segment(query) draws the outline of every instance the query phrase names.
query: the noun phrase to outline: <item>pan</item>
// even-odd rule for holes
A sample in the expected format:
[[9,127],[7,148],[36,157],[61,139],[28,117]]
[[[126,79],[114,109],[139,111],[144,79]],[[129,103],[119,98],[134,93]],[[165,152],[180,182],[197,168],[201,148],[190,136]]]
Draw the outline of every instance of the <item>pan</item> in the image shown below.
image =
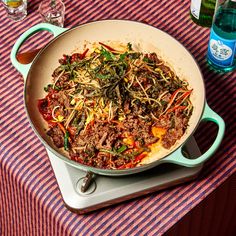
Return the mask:
[[[25,81],[24,90],[24,96],[25,110],[32,128],[38,137],[48,150],[55,154],[55,158],[60,158],[66,163],[81,170],[98,174],[112,176],[120,176],[138,173],[147,170],[163,163],[171,163],[182,166],[189,167],[195,167],[207,161],[215,152],[219,146],[224,136],[225,124],[222,118],[209,107],[206,101],[204,81],[200,70],[193,57],[184,46],[168,34],[161,30],[146,24],[133,21],[123,20],[102,20],[81,25],[71,29],[62,28],[46,23],[41,23],[30,28],[19,37],[12,48],[11,55],[11,61],[15,68],[22,74]],[[51,75],[54,70],[58,65],[58,60],[64,54],[70,54],[75,51],[86,42],[98,42],[100,41],[108,41],[131,42],[140,45],[144,51],[155,52],[168,62],[179,76],[186,79],[193,90],[191,97],[194,109],[191,117],[189,121],[189,125],[184,135],[176,143],[171,149],[160,157],[156,157],[149,163],[131,168],[127,169],[104,169],[87,166],[70,160],[64,152],[56,148],[45,132],[46,124],[42,118],[37,108],[37,100],[45,96],[44,86],[50,83]],[[192,135],[201,122],[208,122],[206,121],[214,122],[218,127],[218,131],[215,140],[209,149],[196,159],[188,159],[183,154],[183,146]],[[54,38],[43,48],[39,52],[31,63],[24,65],[17,61],[17,53],[24,42],[39,31],[47,31],[53,34]]]

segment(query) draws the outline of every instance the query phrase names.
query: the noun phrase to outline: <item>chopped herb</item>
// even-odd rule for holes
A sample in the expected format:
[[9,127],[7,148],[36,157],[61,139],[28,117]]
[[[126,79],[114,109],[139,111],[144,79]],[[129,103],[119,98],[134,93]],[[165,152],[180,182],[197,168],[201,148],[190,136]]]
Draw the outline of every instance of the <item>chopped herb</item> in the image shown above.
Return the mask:
[[126,53],[120,54],[120,58],[118,58],[122,61],[124,61],[124,60],[128,54],[128,52],[124,52]]
[[127,45],[129,51],[130,51],[134,50],[132,48],[132,44],[129,42]]
[[47,92],[49,91],[49,88],[53,86],[52,84],[48,84],[48,85],[44,87],[44,91]]
[[44,87],[44,91],[47,92],[49,91],[49,88],[52,88],[58,91],[62,89],[58,86],[53,86],[53,84],[48,84],[48,85]]
[[128,53],[127,55],[130,59],[135,60],[135,59],[139,59],[141,55],[139,52],[131,52],[133,53]]
[[113,53],[109,51],[102,47],[101,51],[101,55],[108,61],[115,60],[115,57]]

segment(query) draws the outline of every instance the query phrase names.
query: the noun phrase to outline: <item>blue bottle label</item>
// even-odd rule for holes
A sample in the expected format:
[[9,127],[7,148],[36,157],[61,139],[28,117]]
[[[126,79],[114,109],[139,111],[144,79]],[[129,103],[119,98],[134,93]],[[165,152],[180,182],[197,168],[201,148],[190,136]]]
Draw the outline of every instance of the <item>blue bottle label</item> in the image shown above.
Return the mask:
[[225,39],[216,34],[212,27],[211,31],[209,43],[208,48],[208,59],[212,61],[215,65],[222,67],[227,67],[233,65],[234,61],[235,52],[236,48],[236,40],[231,40]]

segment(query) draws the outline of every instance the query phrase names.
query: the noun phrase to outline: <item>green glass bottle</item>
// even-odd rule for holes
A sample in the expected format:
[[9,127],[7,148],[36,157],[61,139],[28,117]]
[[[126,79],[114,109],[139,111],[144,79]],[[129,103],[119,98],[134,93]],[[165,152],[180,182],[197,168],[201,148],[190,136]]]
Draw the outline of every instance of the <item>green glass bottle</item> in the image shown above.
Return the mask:
[[214,21],[212,25],[211,30],[208,47],[207,58],[208,63],[217,71],[226,72],[236,70],[236,0],[227,0],[224,4],[219,7],[216,12],[214,17]]
[[207,27],[211,27],[215,10],[217,6],[217,1],[215,0],[191,0],[190,13],[191,19],[197,24],[201,26]]

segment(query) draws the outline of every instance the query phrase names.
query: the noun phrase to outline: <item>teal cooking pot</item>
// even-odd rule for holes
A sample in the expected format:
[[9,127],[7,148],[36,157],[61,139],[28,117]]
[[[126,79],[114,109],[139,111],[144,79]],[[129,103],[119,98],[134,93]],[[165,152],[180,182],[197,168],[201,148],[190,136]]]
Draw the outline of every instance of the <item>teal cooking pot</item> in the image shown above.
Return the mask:
[[[119,176],[132,174],[147,170],[163,163],[173,163],[177,165],[188,167],[195,167],[202,164],[212,156],[219,146],[224,136],[225,124],[222,118],[211,109],[206,102],[204,81],[200,69],[192,56],[184,46],[168,34],[154,27],[138,22],[123,20],[103,20],[85,24],[71,29],[61,28],[50,24],[44,23],[38,24],[29,29],[18,38],[11,52],[11,60],[16,69],[22,74],[25,81],[24,94],[25,109],[32,127],[39,138],[48,150],[55,154],[56,158],[59,158],[78,169],[104,175]],[[37,106],[37,100],[45,96],[44,86],[50,83],[52,71],[59,66],[58,60],[64,54],[70,54],[77,50],[81,51],[85,43],[90,42],[98,42],[115,41],[127,43],[132,41],[132,44],[138,45],[140,50],[144,51],[155,52],[168,62],[175,71],[178,76],[187,80],[193,91],[191,99],[194,109],[191,117],[189,121],[189,125],[183,137],[169,150],[162,154],[154,153],[148,163],[133,168],[125,169],[101,169],[83,165],[69,159],[67,153],[55,147],[45,131],[47,125],[40,115]],[[215,139],[212,145],[207,151],[197,158],[193,159],[186,158],[183,154],[182,150],[184,145],[187,141],[194,133],[200,122],[213,121],[218,127],[218,131]],[[53,34],[54,38],[40,51],[31,63],[25,65],[18,62],[16,58],[17,53],[22,44],[30,37],[40,31],[47,31]]]

